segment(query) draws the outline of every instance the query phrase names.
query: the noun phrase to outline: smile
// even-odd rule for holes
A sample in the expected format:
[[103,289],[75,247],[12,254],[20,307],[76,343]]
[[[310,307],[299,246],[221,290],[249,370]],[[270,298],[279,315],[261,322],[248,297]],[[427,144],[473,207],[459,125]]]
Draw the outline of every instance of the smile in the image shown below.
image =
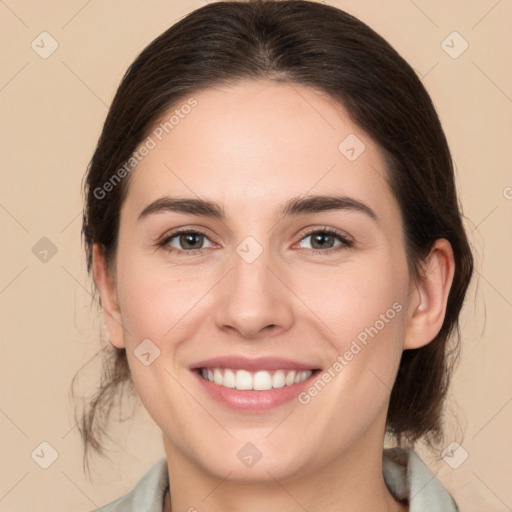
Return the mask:
[[270,371],[262,370],[254,372],[250,372],[242,369],[214,368],[202,368],[200,372],[202,378],[222,387],[240,390],[251,390],[262,391],[280,388],[300,383],[308,379],[313,374],[312,370],[306,370],[300,371],[281,369]]

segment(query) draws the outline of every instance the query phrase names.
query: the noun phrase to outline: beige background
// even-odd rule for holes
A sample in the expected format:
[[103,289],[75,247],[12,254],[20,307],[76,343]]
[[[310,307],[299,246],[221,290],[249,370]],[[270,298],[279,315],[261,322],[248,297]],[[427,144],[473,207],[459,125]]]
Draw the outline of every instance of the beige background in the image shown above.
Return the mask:
[[[160,432],[141,406],[133,421],[112,426],[116,444],[111,444],[111,460],[93,459],[93,483],[87,481],[83,473],[81,446],[73,418],[73,404],[69,396],[70,380],[81,365],[98,350],[100,325],[91,297],[80,241],[81,213],[81,181],[114,93],[128,65],[148,43],[186,13],[203,5],[204,1],[128,1],[70,0],[66,1],[8,0],[0,2],[2,67],[0,71],[1,155],[0,219],[3,245],[0,281],[1,332],[2,338],[0,413],[0,512],[65,512],[90,510],[127,492],[154,461],[163,456]],[[477,278],[469,293],[463,316],[464,351],[451,389],[448,443],[457,440],[470,456],[455,470],[439,457],[425,455],[425,460],[458,500],[463,511],[512,511],[512,385],[511,359],[512,275],[511,271],[512,195],[511,151],[512,69],[510,65],[512,0],[449,1],[406,0],[378,1],[332,0],[328,2],[358,16],[391,42],[419,74],[435,102],[449,140],[458,171],[459,188],[471,241],[477,254]],[[455,60],[447,54],[440,43],[455,30],[470,44],[467,50]],[[45,30],[59,43],[56,51],[44,60],[30,45]],[[30,457],[44,440],[58,452],[58,459],[45,470]],[[44,263],[32,251],[42,237],[49,238],[58,251]],[[453,52],[461,48],[461,39],[447,40]],[[90,383],[98,376],[91,368]]]

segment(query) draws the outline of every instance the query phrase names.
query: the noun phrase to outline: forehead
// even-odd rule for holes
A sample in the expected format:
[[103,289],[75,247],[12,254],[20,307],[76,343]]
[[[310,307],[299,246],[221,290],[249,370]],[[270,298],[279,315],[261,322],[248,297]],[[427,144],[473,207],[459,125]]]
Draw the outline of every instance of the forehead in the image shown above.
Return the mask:
[[228,212],[231,205],[242,208],[269,212],[290,197],[308,193],[323,194],[335,193],[346,195],[372,203],[382,214],[391,214],[397,207],[386,180],[385,162],[378,147],[352,120],[343,106],[327,95],[299,85],[265,81],[248,82],[208,89],[186,97],[167,111],[158,121],[149,135],[152,147],[132,172],[128,193],[123,208],[139,210],[162,195],[208,198],[225,204]]

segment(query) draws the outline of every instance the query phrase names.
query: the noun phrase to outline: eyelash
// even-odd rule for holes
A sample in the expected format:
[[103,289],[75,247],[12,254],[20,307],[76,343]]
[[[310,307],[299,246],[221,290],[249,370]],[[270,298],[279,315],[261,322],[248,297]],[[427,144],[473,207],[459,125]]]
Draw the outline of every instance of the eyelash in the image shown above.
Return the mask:
[[[327,227],[321,227],[310,230],[303,234],[299,241],[300,242],[309,236],[316,234],[327,234],[335,237],[341,242],[340,246],[324,250],[314,249],[308,249],[313,254],[324,255],[328,255],[354,246],[354,242],[347,238],[344,233],[335,229]],[[156,245],[170,253],[175,253],[180,256],[186,254],[190,256],[203,254],[204,249],[199,249],[187,250],[177,249],[168,245],[172,239],[181,234],[199,234],[209,238],[207,234],[199,229],[196,228],[192,229],[183,228],[173,231]]]

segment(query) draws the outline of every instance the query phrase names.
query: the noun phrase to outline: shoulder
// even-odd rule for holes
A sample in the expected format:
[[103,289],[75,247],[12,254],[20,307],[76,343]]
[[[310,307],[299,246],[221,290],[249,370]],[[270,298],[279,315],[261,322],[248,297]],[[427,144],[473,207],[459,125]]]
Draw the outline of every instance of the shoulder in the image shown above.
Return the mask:
[[128,493],[108,503],[88,512],[162,512],[163,500],[163,496],[168,482],[168,471],[166,458],[162,458],[152,465],[146,472],[137,482],[133,489]]
[[453,498],[426,465],[414,451],[400,448],[383,449],[383,473],[386,484],[396,499],[409,501],[409,512],[429,512],[435,510],[439,512],[458,512],[457,506]]

